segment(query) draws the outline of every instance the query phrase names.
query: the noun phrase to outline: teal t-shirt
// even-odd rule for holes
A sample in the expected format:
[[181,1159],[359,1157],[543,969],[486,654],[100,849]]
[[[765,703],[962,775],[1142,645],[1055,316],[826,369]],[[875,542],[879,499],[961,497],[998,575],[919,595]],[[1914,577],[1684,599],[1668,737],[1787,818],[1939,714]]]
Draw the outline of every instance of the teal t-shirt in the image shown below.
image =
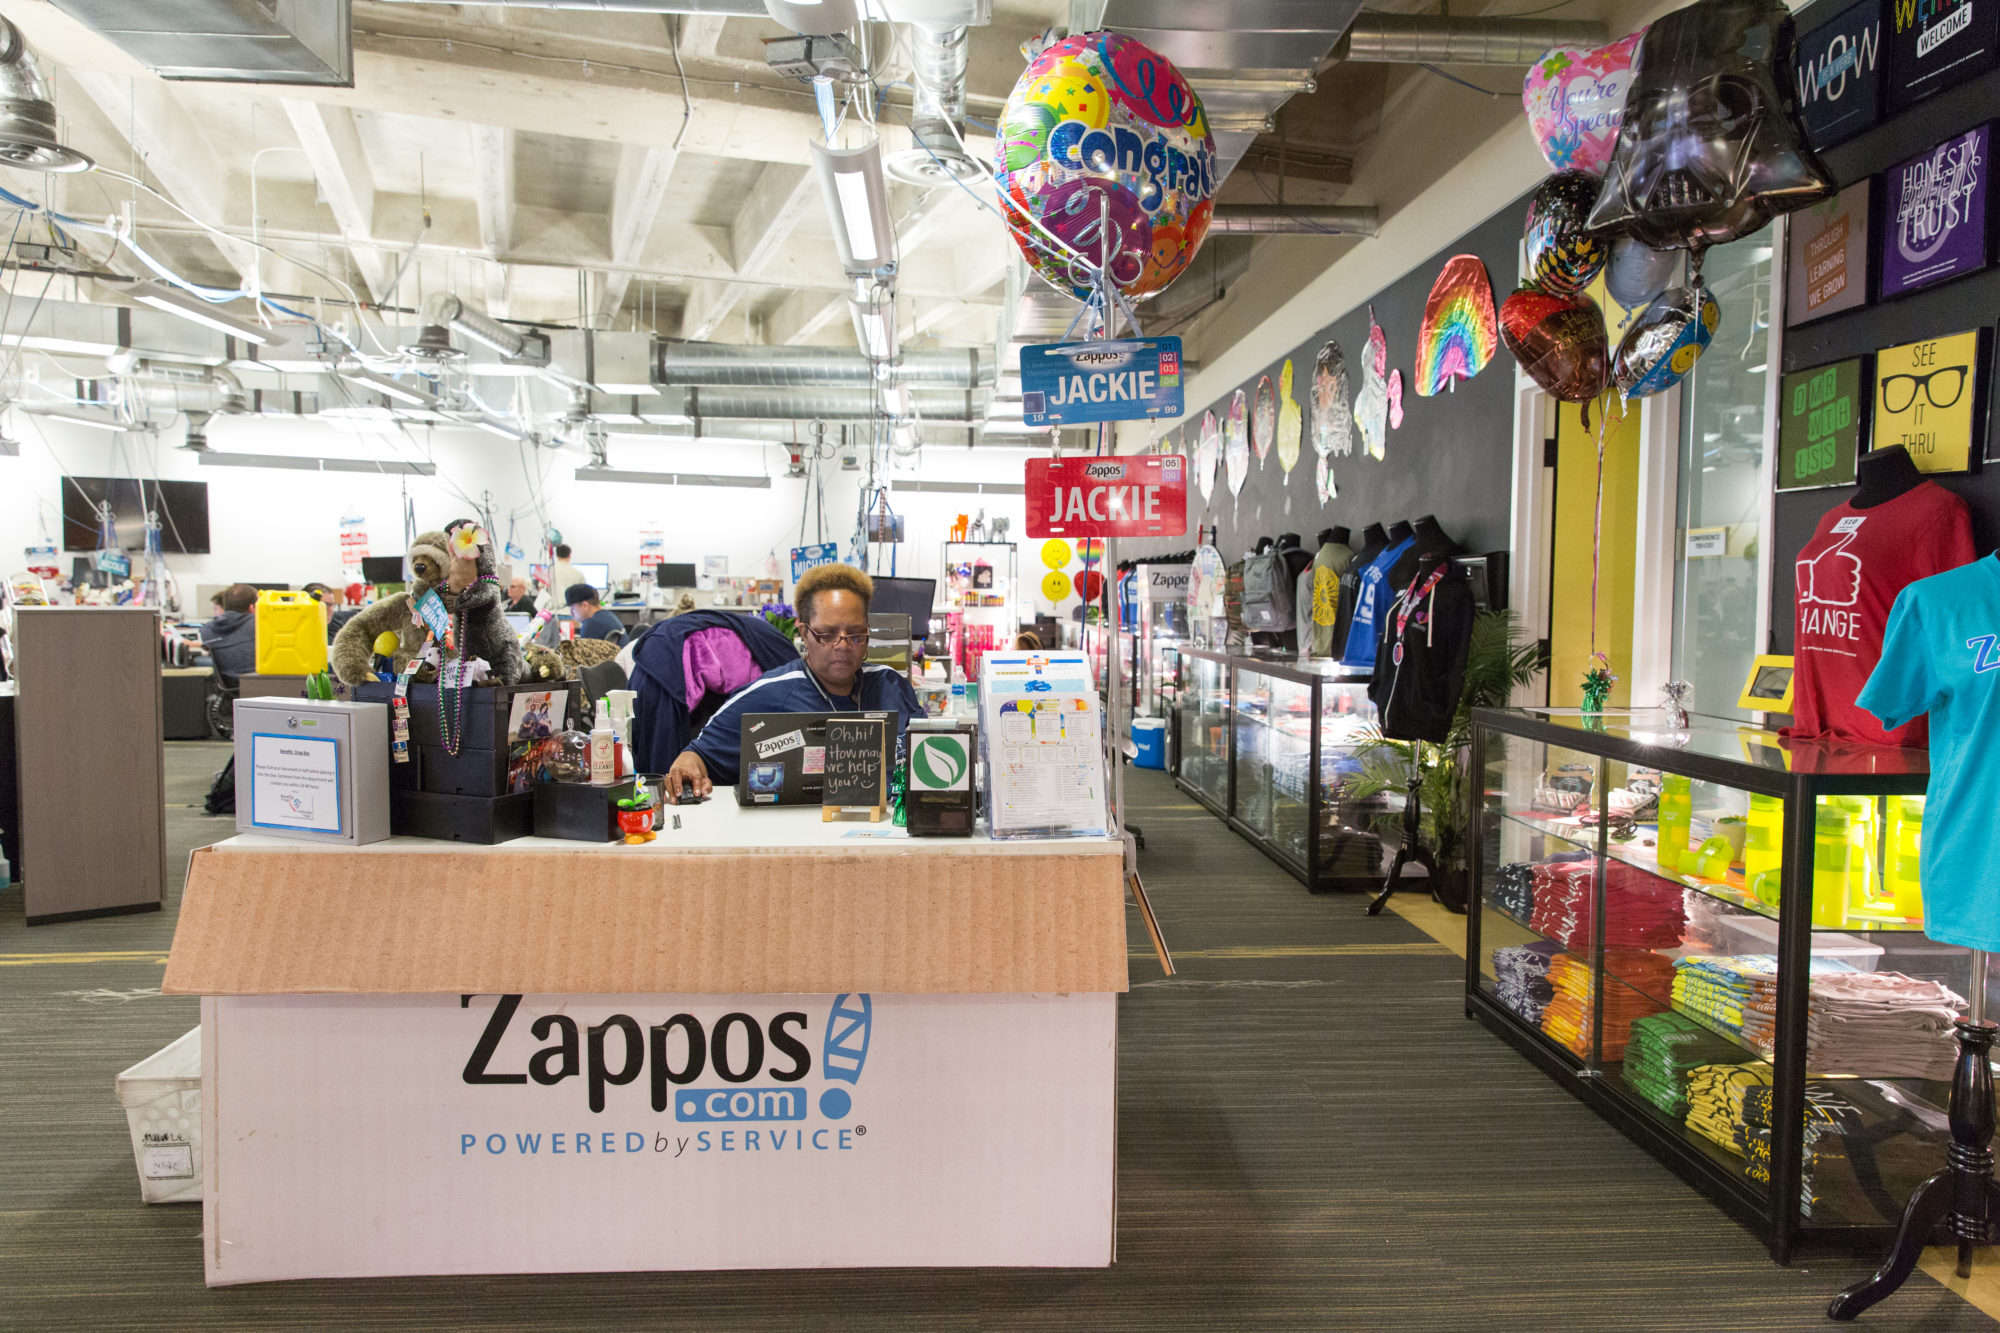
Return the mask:
[[1995,854],[1996,812],[2000,812],[2000,623],[2000,557],[1990,556],[1910,584],[1899,594],[1890,613],[1881,657],[1856,703],[1893,728],[1929,712],[1930,773],[1919,863],[1928,935],[1934,940],[1969,948],[2000,952],[2000,855]]

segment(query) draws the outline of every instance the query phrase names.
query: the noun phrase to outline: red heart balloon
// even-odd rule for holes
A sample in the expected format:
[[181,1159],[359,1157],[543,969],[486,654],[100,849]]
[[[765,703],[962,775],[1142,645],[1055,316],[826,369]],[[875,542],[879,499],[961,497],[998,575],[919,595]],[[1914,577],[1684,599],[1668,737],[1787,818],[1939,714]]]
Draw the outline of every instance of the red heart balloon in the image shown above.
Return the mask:
[[1502,340],[1529,376],[1548,393],[1562,401],[1585,402],[1600,395],[1608,382],[1610,360],[1608,342],[1602,316],[1590,302],[1550,294],[1525,287],[1516,290],[1501,307],[1500,318]]

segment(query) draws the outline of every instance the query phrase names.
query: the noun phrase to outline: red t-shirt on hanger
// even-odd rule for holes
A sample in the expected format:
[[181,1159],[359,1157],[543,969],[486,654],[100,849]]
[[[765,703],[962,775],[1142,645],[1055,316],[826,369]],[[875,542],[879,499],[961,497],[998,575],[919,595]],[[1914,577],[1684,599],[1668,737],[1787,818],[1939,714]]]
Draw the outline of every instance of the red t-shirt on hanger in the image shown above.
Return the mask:
[[1975,558],[1967,502],[1934,482],[1925,481],[1901,496],[1864,510],[1845,502],[1825,513],[1795,566],[1794,713],[1788,735],[1802,739],[1824,738],[1915,747],[1928,743],[1924,717],[1890,730],[1854,703],[1881,656],[1887,618],[1898,593],[1911,582],[1966,564]]

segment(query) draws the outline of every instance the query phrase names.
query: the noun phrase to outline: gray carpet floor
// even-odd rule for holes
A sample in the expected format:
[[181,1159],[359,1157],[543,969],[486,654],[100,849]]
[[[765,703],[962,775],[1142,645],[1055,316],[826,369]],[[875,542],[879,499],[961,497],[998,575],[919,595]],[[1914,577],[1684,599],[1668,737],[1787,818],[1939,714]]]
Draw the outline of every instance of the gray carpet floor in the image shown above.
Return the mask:
[[[1133,914],[1133,991],[1121,1004],[1119,1262],[1105,1271],[869,1271],[570,1276],[294,1283],[206,1290],[197,1206],[142,1206],[113,1075],[196,1024],[196,1002],[157,994],[179,887],[161,914],[25,928],[18,887],[0,898],[0,1329],[787,1329],[1004,1330],[1310,1329],[1819,1330],[1828,1296],[1866,1273],[1865,1262],[1813,1259],[1780,1269],[1755,1239],[1462,1013],[1462,963],[1399,917],[1363,918],[1358,897],[1314,898],[1158,776],[1135,772],[1128,790],[1149,844],[1141,867],[1182,974],[1162,979]],[[231,821],[203,816],[198,801],[225,747],[174,743],[167,759],[171,862],[232,831]],[[1988,1329],[1994,1322],[1921,1273],[1863,1326],[1917,1330]]]

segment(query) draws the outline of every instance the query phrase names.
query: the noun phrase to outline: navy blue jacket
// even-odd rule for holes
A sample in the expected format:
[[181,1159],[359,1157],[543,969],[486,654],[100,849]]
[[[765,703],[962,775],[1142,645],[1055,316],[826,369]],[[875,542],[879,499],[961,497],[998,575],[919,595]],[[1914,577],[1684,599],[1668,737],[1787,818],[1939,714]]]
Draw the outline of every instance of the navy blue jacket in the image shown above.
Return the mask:
[[693,714],[702,709],[703,700],[688,701],[682,650],[689,634],[722,627],[736,632],[758,667],[765,670],[799,660],[793,644],[760,616],[718,610],[693,610],[646,628],[630,648],[633,664],[628,685],[637,692],[633,730],[634,759],[641,773],[664,773],[693,738],[699,728]]

